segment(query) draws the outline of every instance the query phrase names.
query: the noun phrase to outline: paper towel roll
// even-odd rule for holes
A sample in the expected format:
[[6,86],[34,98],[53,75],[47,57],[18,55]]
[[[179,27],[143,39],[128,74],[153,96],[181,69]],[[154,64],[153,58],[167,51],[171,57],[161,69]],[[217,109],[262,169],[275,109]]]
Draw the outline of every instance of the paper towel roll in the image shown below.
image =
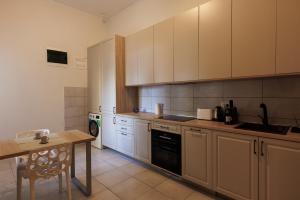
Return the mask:
[[163,115],[163,110],[164,104],[158,103],[156,104],[155,105],[155,109],[154,110],[155,114],[160,116]]

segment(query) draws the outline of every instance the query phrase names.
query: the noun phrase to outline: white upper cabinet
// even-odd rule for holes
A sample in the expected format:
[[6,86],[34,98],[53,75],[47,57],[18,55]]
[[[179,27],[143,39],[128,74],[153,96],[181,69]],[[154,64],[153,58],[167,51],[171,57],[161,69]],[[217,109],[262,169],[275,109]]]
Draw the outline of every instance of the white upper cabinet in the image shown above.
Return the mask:
[[214,79],[231,78],[231,0],[211,0],[199,6],[199,79]]
[[291,73],[300,72],[300,0],[277,0],[277,50],[276,54],[277,60],[276,65],[276,72],[279,74],[287,73],[287,74]]
[[125,61],[126,71],[125,73],[126,85],[130,86],[131,85],[138,85],[138,53],[136,49],[137,49],[137,34],[134,34],[127,37],[126,36],[125,43]]
[[115,40],[113,39],[102,43],[101,47],[102,67],[102,112],[112,113],[115,112],[116,106],[116,67]]
[[137,33],[138,43],[137,42],[138,60],[138,84],[142,85],[145,84],[150,84],[154,82],[154,73],[153,54],[153,26]]
[[173,51],[174,47],[173,44],[174,40],[173,35],[174,22],[173,18],[172,18],[155,25],[154,26],[154,82],[156,83],[173,82],[174,78],[173,76],[174,70],[173,71],[174,65],[174,60]]
[[197,7],[183,13],[179,15],[174,18],[174,81],[187,81],[198,80],[198,7]]
[[254,76],[275,75],[275,58],[276,24],[276,0],[232,0],[232,77],[249,77]]
[[101,67],[101,57],[100,44],[99,44],[92,47],[88,48],[87,54],[88,60],[87,59],[88,73],[88,112],[97,113],[101,112],[102,99],[101,96],[102,96],[101,91],[101,77],[102,79],[101,72],[102,72]]

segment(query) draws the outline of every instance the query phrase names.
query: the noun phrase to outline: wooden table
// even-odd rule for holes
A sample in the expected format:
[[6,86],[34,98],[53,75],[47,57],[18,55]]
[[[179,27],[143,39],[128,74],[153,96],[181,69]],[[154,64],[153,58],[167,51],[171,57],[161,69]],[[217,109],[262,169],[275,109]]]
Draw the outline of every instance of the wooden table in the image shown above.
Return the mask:
[[[91,141],[95,140],[95,137],[92,136],[77,130],[72,130],[70,131],[65,131],[57,133],[51,133],[49,137],[50,137],[48,144],[40,144],[38,140],[34,140],[31,138],[22,138],[7,140],[0,140],[0,160],[11,158],[24,155],[29,154],[30,151],[39,149],[45,147],[53,146],[66,143],[73,143],[73,152],[71,168],[71,175],[72,181],[86,196],[90,196],[92,191],[91,192],[92,187],[91,162]],[[79,144],[82,143],[86,143],[86,184],[81,183],[76,177],[75,172],[75,144]]]

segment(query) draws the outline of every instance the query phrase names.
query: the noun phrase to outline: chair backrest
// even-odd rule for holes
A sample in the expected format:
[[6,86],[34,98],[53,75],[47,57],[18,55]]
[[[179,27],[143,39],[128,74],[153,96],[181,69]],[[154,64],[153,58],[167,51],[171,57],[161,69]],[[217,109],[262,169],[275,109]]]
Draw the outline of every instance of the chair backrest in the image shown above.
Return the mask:
[[31,177],[36,179],[41,178],[47,179],[51,177],[56,176],[64,171],[65,171],[70,167],[72,159],[72,144],[67,143],[69,144],[64,144],[48,147],[42,148],[38,150],[32,151],[29,154],[28,162],[26,168],[26,172],[27,176]]
[[20,132],[16,134],[16,138],[21,138],[30,137],[34,137],[37,132],[39,132],[43,134],[44,135],[48,135],[50,134],[50,130],[48,129],[38,129],[36,130],[32,130],[28,131]]

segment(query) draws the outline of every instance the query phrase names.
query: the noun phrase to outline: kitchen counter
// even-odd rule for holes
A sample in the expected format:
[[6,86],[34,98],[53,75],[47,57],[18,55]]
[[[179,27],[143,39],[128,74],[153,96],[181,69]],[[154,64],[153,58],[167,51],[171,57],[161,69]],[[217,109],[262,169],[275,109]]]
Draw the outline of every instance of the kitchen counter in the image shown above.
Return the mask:
[[300,134],[298,133],[292,133],[289,129],[289,132],[285,135],[283,135],[254,131],[238,129],[234,128],[239,125],[226,125],[222,122],[209,121],[203,120],[197,120],[197,119],[185,122],[180,122],[161,119],[159,119],[159,116],[154,114],[155,113],[145,113],[139,112],[141,113],[126,113],[118,114],[118,116],[127,117],[137,119],[148,120],[165,123],[174,124],[182,126],[186,126],[200,128],[209,129],[211,130],[227,132],[239,134],[248,135],[273,139],[285,140],[286,141],[300,142]]

